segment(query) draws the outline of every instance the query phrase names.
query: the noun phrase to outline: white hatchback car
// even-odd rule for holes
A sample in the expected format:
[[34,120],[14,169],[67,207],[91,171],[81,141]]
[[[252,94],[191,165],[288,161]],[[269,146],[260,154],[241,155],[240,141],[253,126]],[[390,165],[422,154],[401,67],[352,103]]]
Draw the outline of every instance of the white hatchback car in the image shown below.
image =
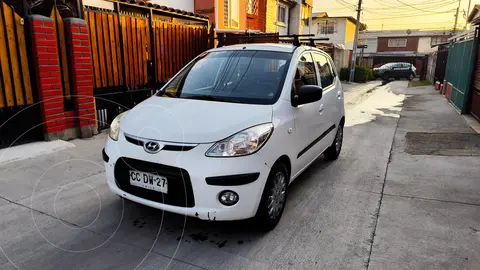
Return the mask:
[[111,124],[109,138],[103,151],[108,185],[113,192],[129,200],[159,209],[207,220],[237,220],[255,217],[261,227],[268,230],[274,228],[282,216],[287,197],[288,187],[294,179],[323,153],[327,160],[335,160],[341,151],[345,118],[342,87],[331,58],[321,50],[312,47],[281,44],[248,44],[222,47],[210,50],[198,56],[173,77],[157,94],[118,116]]

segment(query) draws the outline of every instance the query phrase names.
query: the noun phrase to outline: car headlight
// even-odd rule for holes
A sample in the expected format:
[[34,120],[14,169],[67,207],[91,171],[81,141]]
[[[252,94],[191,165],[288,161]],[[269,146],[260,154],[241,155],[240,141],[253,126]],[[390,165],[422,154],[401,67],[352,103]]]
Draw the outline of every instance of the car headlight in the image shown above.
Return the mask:
[[255,153],[257,151],[264,145],[269,138],[273,130],[273,124],[269,123],[266,123],[249,128],[239,132],[223,140],[216,143],[206,152],[206,156],[211,157],[230,157],[243,156]]
[[127,111],[121,113],[116,117],[115,118],[110,125],[110,127],[109,136],[112,140],[117,141],[119,136],[120,130],[120,122],[122,118],[126,115]]

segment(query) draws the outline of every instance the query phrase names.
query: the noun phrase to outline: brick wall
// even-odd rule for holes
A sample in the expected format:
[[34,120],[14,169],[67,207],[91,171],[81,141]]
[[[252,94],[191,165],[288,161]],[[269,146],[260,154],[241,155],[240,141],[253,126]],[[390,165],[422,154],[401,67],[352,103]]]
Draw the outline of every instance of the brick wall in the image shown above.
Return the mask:
[[74,18],[64,19],[68,57],[68,62],[70,73],[70,85],[75,107],[74,111],[64,111],[64,99],[59,58],[59,49],[53,21],[49,18],[38,15],[31,15],[29,19],[31,30],[32,49],[35,74],[36,88],[38,92],[44,129],[45,140],[68,139],[79,137],[90,137],[96,133],[96,120],[93,92],[93,84],[89,37],[85,21]]
[[66,35],[66,39],[69,54],[68,57],[70,65],[71,87],[74,98],[74,102],[80,128],[80,133],[82,137],[90,137],[96,133],[95,109],[93,93],[93,81],[91,59],[89,37],[86,23],[84,20],[75,18],[64,19]]
[[257,14],[248,14],[247,12],[247,28],[253,30],[260,30],[261,32],[265,32],[266,26],[266,4],[267,0],[258,0],[258,10]]
[[31,15],[29,18],[31,32],[32,49],[36,83],[40,105],[42,115],[45,139],[50,140],[61,138],[65,126],[64,115],[64,110],[63,95],[57,43],[52,19],[39,15]]
[[[419,38],[417,37],[379,37],[378,39],[377,52],[398,51],[412,51],[416,52],[418,48]],[[406,38],[407,42],[406,47],[388,47],[388,40],[391,39],[403,39]]]

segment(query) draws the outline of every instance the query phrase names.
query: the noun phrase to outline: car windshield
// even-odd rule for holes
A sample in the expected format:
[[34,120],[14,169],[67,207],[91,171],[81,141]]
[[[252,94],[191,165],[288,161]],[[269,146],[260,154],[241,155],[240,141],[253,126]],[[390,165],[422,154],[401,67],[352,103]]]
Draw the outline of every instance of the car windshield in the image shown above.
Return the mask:
[[279,97],[291,57],[291,53],[248,50],[234,50],[230,51],[208,52],[200,56],[179,73],[157,95],[180,98],[255,104],[273,104]]

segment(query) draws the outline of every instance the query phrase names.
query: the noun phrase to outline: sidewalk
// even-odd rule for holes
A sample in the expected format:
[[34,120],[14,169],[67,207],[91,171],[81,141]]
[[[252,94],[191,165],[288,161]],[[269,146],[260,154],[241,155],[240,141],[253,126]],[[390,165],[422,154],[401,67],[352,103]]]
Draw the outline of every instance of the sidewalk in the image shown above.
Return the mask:
[[443,96],[439,95],[431,86],[408,88],[400,86],[403,82],[392,82],[392,88],[396,94],[407,94],[400,116],[395,135],[380,204],[369,268],[374,269],[480,269],[480,142],[480,137],[448,103]]

